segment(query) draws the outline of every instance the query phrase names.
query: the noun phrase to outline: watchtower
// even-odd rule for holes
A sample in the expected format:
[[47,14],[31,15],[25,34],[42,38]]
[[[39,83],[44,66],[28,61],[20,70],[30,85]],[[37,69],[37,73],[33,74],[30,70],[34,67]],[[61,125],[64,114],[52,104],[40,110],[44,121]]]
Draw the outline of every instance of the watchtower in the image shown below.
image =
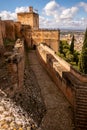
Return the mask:
[[32,6],[29,7],[29,12],[25,12],[17,13],[17,18],[19,22],[21,22],[22,25],[30,25],[31,28],[36,30],[37,29],[39,28],[39,17],[38,13],[37,13],[34,11]]

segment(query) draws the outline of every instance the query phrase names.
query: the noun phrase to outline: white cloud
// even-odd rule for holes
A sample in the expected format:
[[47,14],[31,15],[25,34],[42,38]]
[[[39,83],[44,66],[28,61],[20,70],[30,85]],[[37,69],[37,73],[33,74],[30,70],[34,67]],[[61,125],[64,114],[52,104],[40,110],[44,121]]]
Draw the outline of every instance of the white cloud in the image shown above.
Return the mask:
[[51,1],[48,3],[46,5],[43,10],[44,10],[44,13],[49,16],[51,15],[55,15],[55,13],[58,13],[57,8],[59,8],[59,4],[57,4],[54,0],[52,1]]
[[0,16],[2,20],[16,20],[16,16],[17,18],[16,13],[12,13],[9,11],[5,11],[5,10],[1,12],[0,11]]
[[[87,24],[87,19],[83,17],[84,18],[78,18],[78,14],[81,6],[84,7],[85,10],[87,10],[87,3],[81,2],[79,3],[81,4],[78,4],[72,7],[68,8],[66,8],[60,5],[54,0],[53,0],[48,3],[46,5],[43,10],[45,12],[41,15],[44,16],[44,22],[42,18],[41,23],[44,23],[44,27],[49,27],[53,28],[51,27],[59,28],[57,27],[62,28],[76,28],[74,29],[79,28],[86,28]],[[49,23],[47,21],[46,24],[45,25],[45,20],[46,22],[48,19]],[[42,25],[43,27],[43,24]]]
[[[43,15],[44,13],[44,21],[42,18],[43,21],[40,22],[45,23],[45,19],[46,21],[50,21],[48,22],[50,23],[46,22],[46,26],[44,23],[45,28],[47,26],[48,27],[52,27],[50,28],[54,27],[56,28],[60,27],[58,28],[62,27],[73,26],[74,24],[74,18],[78,11],[79,10],[78,7],[76,7],[66,8],[60,5],[54,0],[53,0],[48,3],[46,5],[43,10],[44,11]],[[47,18],[48,16],[49,20]]]
[[17,20],[17,13],[22,12],[28,12],[28,7],[17,7],[14,12],[7,11],[5,10],[0,12],[0,16],[2,20]]
[[60,16],[60,18],[65,19],[72,19],[75,14],[77,13],[78,9],[77,7],[70,7],[72,8],[65,9],[63,10]]
[[15,9],[15,13],[24,12],[28,12],[29,8],[30,7],[18,7]]
[[83,2],[80,2],[79,5],[81,8],[82,6],[87,13],[87,3]]

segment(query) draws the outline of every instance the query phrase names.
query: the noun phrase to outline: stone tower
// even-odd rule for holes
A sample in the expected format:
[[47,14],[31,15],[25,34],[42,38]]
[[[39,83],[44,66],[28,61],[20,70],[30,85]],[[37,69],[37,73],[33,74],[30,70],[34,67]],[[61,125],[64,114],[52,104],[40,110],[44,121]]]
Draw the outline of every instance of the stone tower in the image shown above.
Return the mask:
[[29,12],[26,12],[18,13],[17,16],[18,21],[21,22],[22,25],[30,25],[31,28],[36,30],[39,29],[39,17],[38,13],[37,13],[33,11],[33,7],[30,6],[29,8]]

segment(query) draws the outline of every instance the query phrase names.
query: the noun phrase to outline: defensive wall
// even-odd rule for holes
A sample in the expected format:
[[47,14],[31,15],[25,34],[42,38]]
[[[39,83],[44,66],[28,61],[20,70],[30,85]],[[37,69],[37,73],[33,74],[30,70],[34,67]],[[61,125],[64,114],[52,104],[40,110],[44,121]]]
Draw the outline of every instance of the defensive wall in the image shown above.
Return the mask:
[[45,29],[31,30],[30,32],[29,28],[27,31],[27,28],[23,34],[25,38],[26,42],[28,46],[29,47],[33,47],[35,44],[36,46],[41,43],[47,44],[46,45],[54,50],[56,51],[54,52],[58,52],[60,39],[60,30],[58,29],[54,30],[54,29],[49,30],[51,29]]
[[40,29],[36,30],[30,29],[30,26],[28,25],[29,26],[25,25],[21,25],[21,23],[19,22],[15,22],[10,20],[6,20],[4,21],[0,21],[0,46],[3,46],[3,43],[5,39],[7,39],[12,40],[12,41],[17,39],[18,38],[24,38],[28,47],[33,47],[35,45],[37,46],[38,44],[43,43],[45,44],[54,50],[56,51],[54,52],[58,52],[59,47],[60,35],[60,30],[58,29],[54,30],[56,29]]
[[9,92],[10,97],[11,96],[15,95],[13,94],[17,92],[15,91],[20,91],[20,88],[22,88],[24,83],[24,73],[25,63],[24,48],[24,42],[22,40],[18,39],[15,43],[15,45],[12,52],[5,52],[4,55],[6,59],[8,71],[9,71],[11,77],[12,87],[13,91],[10,90],[10,85],[8,89],[9,89],[7,93],[6,91],[7,94]]
[[22,26],[20,22],[15,22],[11,20],[3,20],[5,21],[0,20],[0,54],[3,53],[5,48],[4,47],[4,43],[5,39],[7,39],[11,41],[15,41],[17,38],[21,38],[22,37],[21,32],[21,30]]
[[80,74],[77,70],[76,70],[69,64],[58,56],[57,56],[53,50],[46,46],[41,44],[42,45],[38,45],[37,50],[37,55],[40,61],[51,77],[56,84],[61,90],[67,99],[70,103],[74,111],[75,124],[76,130],[82,130],[82,129],[86,130],[87,128],[87,75]]

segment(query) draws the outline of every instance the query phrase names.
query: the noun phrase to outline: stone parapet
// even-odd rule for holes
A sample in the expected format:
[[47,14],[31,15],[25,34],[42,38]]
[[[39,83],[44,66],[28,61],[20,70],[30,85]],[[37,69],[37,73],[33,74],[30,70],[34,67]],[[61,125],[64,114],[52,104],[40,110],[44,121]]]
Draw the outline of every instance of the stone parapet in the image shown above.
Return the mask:
[[67,99],[70,103],[72,107],[74,112],[75,122],[76,130],[78,130],[87,129],[87,113],[86,115],[87,109],[87,79],[87,75],[83,75],[81,74],[77,71],[70,65],[65,61],[56,55],[55,52],[48,47],[42,44],[37,47],[37,54],[40,61],[51,77],[56,84],[61,90]]

